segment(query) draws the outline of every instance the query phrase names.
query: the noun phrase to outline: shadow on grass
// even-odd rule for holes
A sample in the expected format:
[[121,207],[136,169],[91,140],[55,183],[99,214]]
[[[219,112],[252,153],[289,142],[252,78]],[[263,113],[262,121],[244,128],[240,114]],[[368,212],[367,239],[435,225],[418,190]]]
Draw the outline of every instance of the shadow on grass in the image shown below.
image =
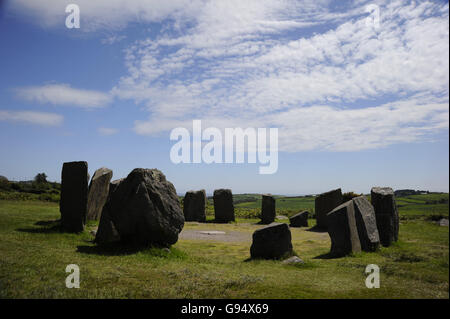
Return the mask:
[[61,232],[61,229],[60,220],[51,220],[49,221],[39,221],[34,224],[35,225],[39,226],[43,226],[45,227],[35,228],[30,228],[32,227],[26,228],[19,228],[15,230],[20,232],[35,233],[33,234],[42,233],[57,233]]
[[117,242],[115,243],[99,245],[89,245],[77,246],[77,252],[85,254],[94,255],[108,256],[112,256],[131,255],[149,248],[148,246],[137,246],[129,245],[122,243]]
[[308,229],[305,230],[308,231],[322,233],[327,232],[327,229],[319,227],[316,225]]
[[337,255],[330,252],[314,257],[313,259],[334,259],[338,258],[345,257],[344,255]]

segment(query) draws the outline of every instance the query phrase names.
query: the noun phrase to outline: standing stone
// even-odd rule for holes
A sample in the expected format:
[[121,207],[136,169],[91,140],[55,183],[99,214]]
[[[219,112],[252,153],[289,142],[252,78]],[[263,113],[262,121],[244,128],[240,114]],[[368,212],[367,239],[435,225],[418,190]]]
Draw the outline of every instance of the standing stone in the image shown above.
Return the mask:
[[308,227],[308,211],[303,211],[291,217],[290,218],[290,226],[293,227]]
[[230,189],[219,189],[214,191],[213,197],[214,205],[215,217],[215,221],[219,223],[225,223],[236,220],[235,219],[233,200],[232,193]]
[[361,245],[361,249],[364,251],[375,251],[379,246],[380,241],[379,236],[376,220],[375,211],[371,204],[365,196],[360,196],[352,199],[354,204],[356,224]]
[[201,190],[197,191],[188,191],[185,195],[183,202],[183,210],[185,221],[191,221],[206,222],[206,211],[205,213],[206,205],[206,194],[205,190]]
[[99,220],[100,218],[103,207],[108,197],[110,181],[112,177],[113,173],[110,169],[103,167],[97,170],[96,170],[91,180],[89,187],[88,199],[87,210],[87,220]]
[[292,255],[293,251],[291,240],[291,233],[289,227],[286,223],[276,223],[257,230],[253,234],[253,241],[250,250],[251,258],[273,259],[277,259],[291,255]]
[[273,222],[274,222],[276,214],[275,204],[275,200],[273,196],[269,194],[264,194],[266,195],[262,195],[262,204],[261,219],[261,223],[264,224],[269,224]]
[[111,217],[111,212],[110,203],[114,192],[117,188],[120,183],[124,180],[124,178],[112,181],[109,185],[109,191],[105,205],[103,207],[101,215],[98,229],[96,234],[95,241],[98,244],[104,244],[116,242],[120,241],[120,236],[113,223]]
[[315,199],[315,212],[317,224],[317,227],[327,229],[327,214],[335,208],[343,203],[343,199],[341,189],[334,190],[318,195]]
[[352,199],[332,210],[327,216],[328,232],[331,239],[331,254],[336,257],[344,256],[354,252],[360,252],[361,248],[355,217],[354,205]]
[[116,186],[107,203],[104,212],[108,212],[105,216],[111,221],[122,242],[138,245],[157,245],[166,247],[176,243],[178,239],[178,235],[181,231],[184,225],[184,217],[175,188],[166,178],[162,172],[156,169],[145,169],[139,168],[133,170],[127,177]]
[[399,217],[394,194],[392,188],[386,187],[373,187],[371,191],[371,202],[375,210],[376,220],[381,244],[386,247],[391,245],[393,241],[394,242],[398,240],[399,224]]
[[88,163],[84,161],[80,161],[78,162],[67,162],[63,164],[62,172],[61,193],[60,201],[61,223],[62,230],[69,232],[79,232],[83,231],[86,219],[88,190]]

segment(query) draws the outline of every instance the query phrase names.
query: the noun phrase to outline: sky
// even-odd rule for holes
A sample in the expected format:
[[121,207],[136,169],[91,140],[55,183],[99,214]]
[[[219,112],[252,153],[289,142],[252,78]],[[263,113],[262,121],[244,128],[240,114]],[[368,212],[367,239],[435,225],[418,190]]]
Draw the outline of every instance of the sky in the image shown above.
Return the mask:
[[[341,187],[344,192],[368,193],[373,185],[449,192],[449,1],[384,1],[198,0],[60,0],[7,0],[0,2],[0,173],[11,180],[30,180],[39,172],[45,172],[51,181],[60,181],[63,162],[83,160],[88,162],[91,176],[100,166],[113,169],[113,179],[125,177],[135,167],[159,168],[180,194],[192,189],[205,189],[209,195],[217,188],[231,188],[234,193],[266,193],[292,195],[315,194]],[[278,170],[273,174],[260,175],[256,163],[172,163],[169,152],[175,143],[170,138],[170,132],[179,126],[192,130],[192,120],[201,120],[203,128],[278,128]],[[80,28],[66,28],[66,5],[76,3],[80,10]]]

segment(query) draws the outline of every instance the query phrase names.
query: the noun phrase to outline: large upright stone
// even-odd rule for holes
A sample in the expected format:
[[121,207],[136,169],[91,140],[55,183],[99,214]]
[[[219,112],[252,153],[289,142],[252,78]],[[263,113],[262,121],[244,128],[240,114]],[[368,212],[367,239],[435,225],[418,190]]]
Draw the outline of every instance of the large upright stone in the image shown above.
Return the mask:
[[293,253],[291,239],[291,233],[289,227],[286,223],[276,223],[257,230],[253,234],[253,241],[250,250],[251,258],[273,259],[277,259],[291,255]]
[[97,170],[96,170],[90,182],[89,188],[87,210],[87,220],[99,220],[102,212],[103,207],[106,202],[108,196],[110,183],[113,173],[110,169],[103,167]]
[[110,205],[111,199],[115,190],[116,190],[120,183],[125,180],[124,178],[112,181],[109,186],[109,190],[106,203],[103,207],[98,228],[95,239],[96,244],[104,244],[116,242],[120,241],[120,236],[112,221],[110,212],[111,210]]
[[371,202],[375,210],[376,220],[381,244],[386,247],[391,245],[393,241],[394,242],[398,240],[399,224],[399,217],[394,194],[392,188],[386,187],[373,187],[371,191]]
[[308,211],[303,211],[290,217],[290,227],[308,227]]
[[232,193],[230,189],[219,189],[214,191],[213,197],[214,205],[215,217],[215,221],[221,223],[225,223],[236,220],[235,219],[233,200]]
[[261,219],[261,223],[264,224],[269,224],[273,222],[274,222],[276,216],[275,201],[274,197],[272,195],[268,194],[264,194],[263,196],[262,194],[262,202]]
[[343,199],[341,190],[340,188],[318,195],[315,199],[315,212],[317,224],[317,227],[327,229],[327,214],[335,208],[343,203]]
[[185,221],[191,221],[206,222],[206,211],[205,213],[206,205],[206,194],[205,190],[201,190],[197,191],[188,191],[185,195],[183,202],[183,210]]
[[354,252],[360,252],[361,248],[355,217],[354,204],[352,200],[351,200],[337,207],[327,214],[328,233],[331,239],[331,254],[336,257],[344,256]]
[[61,226],[63,231],[72,232],[79,232],[83,231],[86,220],[88,189],[88,163],[84,161],[80,161],[78,162],[67,162],[63,164],[62,173],[60,205],[61,219]]
[[178,236],[184,225],[184,217],[175,188],[166,178],[162,172],[156,169],[145,169],[139,168],[133,170],[126,178],[117,185],[106,205],[107,216],[116,230],[122,242],[139,245],[150,245],[169,246],[177,242]]
[[380,242],[378,230],[376,222],[376,218],[374,208],[365,196],[360,196],[352,199],[354,204],[356,224],[361,245],[361,249],[364,251],[375,251],[379,246]]

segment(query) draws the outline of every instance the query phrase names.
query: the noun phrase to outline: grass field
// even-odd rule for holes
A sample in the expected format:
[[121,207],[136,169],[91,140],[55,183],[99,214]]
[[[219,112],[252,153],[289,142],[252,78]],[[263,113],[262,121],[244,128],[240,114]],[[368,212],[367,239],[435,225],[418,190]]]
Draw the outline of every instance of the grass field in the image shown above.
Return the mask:
[[[388,248],[382,248],[374,253],[362,253],[338,259],[325,259],[330,247],[330,241],[327,233],[310,231],[306,228],[291,228],[294,250],[306,263],[299,265],[284,265],[279,261],[248,261],[251,242],[224,242],[180,239],[169,251],[153,248],[135,250],[125,247],[97,248],[93,243],[89,230],[95,228],[95,223],[89,224],[85,232],[78,234],[59,233],[55,220],[60,217],[58,204],[38,201],[12,201],[0,200],[0,298],[7,298],[449,298],[449,229],[431,221],[441,216],[448,216],[448,194],[430,194],[425,195],[415,195],[397,199],[401,218],[399,242]],[[250,234],[261,226],[256,224],[257,219],[238,218],[236,223],[225,224],[203,223],[185,223],[185,230],[218,230]],[[279,197],[276,207],[291,211],[312,208],[313,198],[289,198]],[[377,264],[380,268],[382,286],[378,289],[368,289],[365,285],[365,267],[369,264]],[[69,289],[65,287],[66,269],[67,264],[76,264],[80,267],[81,289]],[[251,209],[256,211],[260,206],[260,200],[236,203],[236,211]],[[310,227],[315,224],[311,218]]]

